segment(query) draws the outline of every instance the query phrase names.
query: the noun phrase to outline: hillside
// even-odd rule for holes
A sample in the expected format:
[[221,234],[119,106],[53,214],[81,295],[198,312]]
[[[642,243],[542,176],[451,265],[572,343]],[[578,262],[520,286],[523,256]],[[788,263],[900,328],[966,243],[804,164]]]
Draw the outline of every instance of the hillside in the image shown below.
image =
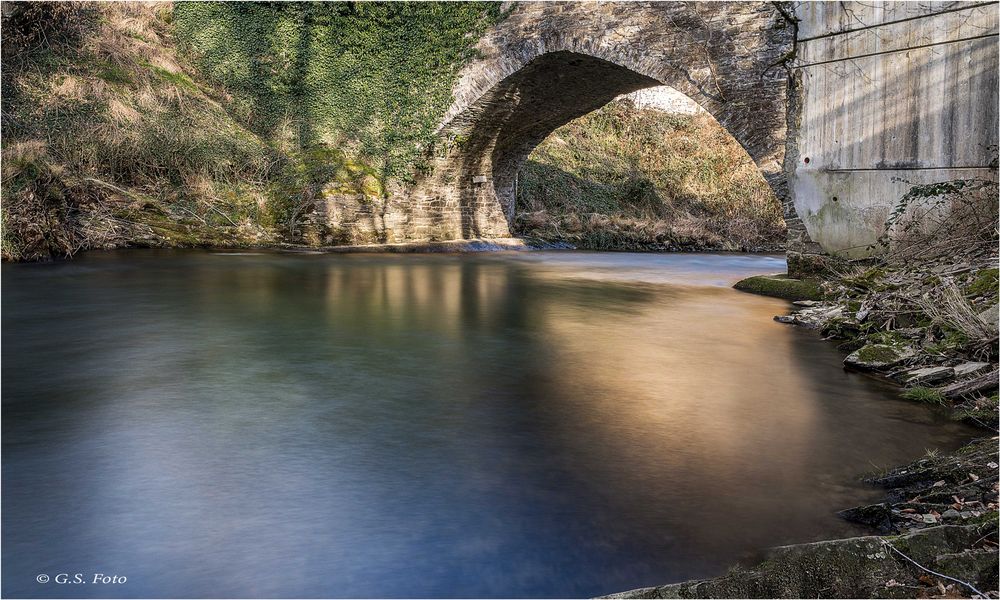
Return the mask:
[[497,3],[231,3],[24,3],[5,11],[3,49],[3,153],[2,252],[6,260],[33,260],[65,256],[84,249],[129,246],[244,246],[299,241],[302,214],[325,188],[357,191],[380,201],[388,178],[407,180],[449,101],[451,82],[482,30],[500,16]]

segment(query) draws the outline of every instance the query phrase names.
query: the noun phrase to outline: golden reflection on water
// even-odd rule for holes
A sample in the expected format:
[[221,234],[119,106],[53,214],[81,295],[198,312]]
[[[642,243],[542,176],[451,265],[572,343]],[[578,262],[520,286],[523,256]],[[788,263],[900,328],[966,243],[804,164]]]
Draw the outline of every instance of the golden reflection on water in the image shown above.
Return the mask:
[[[671,535],[682,535],[683,529],[700,528],[698,551],[712,553],[733,544],[768,535],[752,522],[781,509],[781,494],[798,490],[795,481],[811,481],[810,457],[820,424],[811,388],[794,366],[795,349],[790,337],[770,319],[779,307],[752,297],[735,296],[728,290],[688,288],[629,313],[607,315],[598,322],[556,303],[545,308],[544,324],[553,368],[551,386],[565,391],[559,396],[571,405],[562,413],[577,421],[569,430],[588,430],[601,444],[601,453],[615,459],[598,466],[615,471],[604,475],[620,492],[650,502],[664,502],[660,488],[651,488],[649,482],[667,472],[671,486],[698,496],[688,503],[683,518],[671,523]],[[809,517],[792,513],[787,518]],[[752,481],[755,491],[745,488]]]
[[[360,260],[349,269],[332,265],[326,275],[326,309],[330,319],[344,321],[344,296],[356,298],[349,310],[360,311],[348,321],[369,323],[376,312],[379,326],[399,331],[418,329],[446,335],[457,344],[426,359],[458,362],[475,351],[462,345],[472,328],[509,327],[524,328],[539,349],[530,370],[545,373],[531,382],[542,386],[548,413],[558,413],[558,426],[547,433],[566,454],[561,458],[611,495],[624,494],[631,498],[622,511],[633,510],[637,498],[650,503],[661,502],[664,481],[682,493],[687,488],[699,498],[685,507],[683,518],[668,521],[672,537],[684,538],[684,530],[698,530],[692,551],[708,556],[732,545],[749,545],[808,539],[833,531],[850,532],[852,528],[831,518],[816,518],[817,512],[828,515],[865,495],[854,478],[871,464],[838,465],[839,474],[817,478],[817,471],[839,460],[826,447],[830,442],[824,419],[832,407],[801,363],[816,360],[815,350],[834,376],[851,379],[846,389],[868,400],[882,394],[878,387],[839,372],[837,353],[810,340],[803,349],[803,333],[774,322],[771,317],[786,310],[785,302],[743,294],[717,285],[699,286],[697,270],[677,274],[683,284],[664,286],[661,272],[652,278],[612,267],[538,264],[512,271],[509,264],[488,260],[478,264],[453,256],[422,264],[417,260],[393,264]],[[816,504],[784,501],[790,495],[814,497]],[[607,287],[624,296],[620,306],[608,301]],[[877,446],[876,431],[858,431],[872,438],[865,443]],[[514,379],[520,361],[509,358]],[[457,402],[471,389],[454,394]],[[439,386],[438,393],[456,392]],[[596,451],[604,460],[592,460]]]

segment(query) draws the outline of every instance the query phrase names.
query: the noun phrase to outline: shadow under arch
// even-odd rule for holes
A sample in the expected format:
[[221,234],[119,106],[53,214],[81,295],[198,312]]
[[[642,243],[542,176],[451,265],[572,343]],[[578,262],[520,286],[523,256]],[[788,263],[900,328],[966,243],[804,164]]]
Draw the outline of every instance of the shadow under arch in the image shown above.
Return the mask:
[[571,121],[603,106],[622,94],[660,85],[659,81],[596,57],[567,51],[560,51],[543,54],[500,83],[491,96],[490,109],[481,113],[469,135],[469,151],[463,164],[465,178],[474,177],[473,170],[487,171],[495,194],[508,221],[513,217],[515,176],[520,166],[536,146],[555,130]]

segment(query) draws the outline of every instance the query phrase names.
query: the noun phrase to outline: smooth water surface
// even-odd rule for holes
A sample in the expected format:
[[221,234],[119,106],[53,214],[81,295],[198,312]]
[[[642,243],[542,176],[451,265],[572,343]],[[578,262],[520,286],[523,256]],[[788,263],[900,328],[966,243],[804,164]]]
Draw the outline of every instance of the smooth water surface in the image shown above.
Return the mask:
[[[310,255],[138,251],[89,254],[69,263],[3,266],[2,326],[3,474],[3,595],[10,596],[173,597],[587,597],[714,574],[768,546],[856,533],[833,512],[880,496],[857,482],[859,473],[912,460],[931,448],[953,449],[975,434],[924,407],[896,400],[893,388],[841,368],[842,354],[816,334],[772,322],[789,304],[731,290],[731,282],[750,274],[783,271],[783,259],[763,256],[551,252],[474,255]],[[37,583],[36,576],[83,573],[86,584]],[[94,572],[127,577],[126,584],[92,584]]]

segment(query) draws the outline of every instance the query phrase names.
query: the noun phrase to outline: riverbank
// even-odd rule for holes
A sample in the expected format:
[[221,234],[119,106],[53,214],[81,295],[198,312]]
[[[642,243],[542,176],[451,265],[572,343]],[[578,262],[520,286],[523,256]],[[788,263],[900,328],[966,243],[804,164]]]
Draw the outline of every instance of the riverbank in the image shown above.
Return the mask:
[[998,333],[998,272],[996,254],[989,249],[956,257],[945,257],[897,264],[886,262],[840,267],[839,272],[820,283],[820,297],[797,301],[792,314],[775,317],[779,322],[816,329],[847,355],[844,360],[845,367],[889,380],[902,386],[902,398],[944,407],[957,418],[991,431],[997,431]]
[[888,491],[885,503],[842,511],[842,517],[868,524],[885,534],[786,546],[773,548],[762,562],[751,567],[738,566],[718,578],[634,590],[609,596],[615,598],[920,598],[997,597],[997,437],[976,440],[952,455],[929,455],[910,464],[865,480]]
[[[5,261],[42,261],[92,249],[274,246],[283,243],[304,243],[305,217],[317,200],[331,194],[357,194],[366,206],[381,206],[393,187],[411,181],[424,167],[435,129],[451,102],[451,87],[484,31],[503,17],[498,3],[360,5],[347,11],[338,5],[202,5],[194,3],[39,3],[8,6],[3,13],[2,89],[4,106],[2,166],[3,205],[0,209],[0,254]],[[398,34],[400,22],[407,24],[405,37]],[[349,68],[340,59],[350,54]]]
[[886,489],[884,502],[841,510],[840,517],[870,527],[875,535],[780,547],[771,550],[764,561],[752,567],[738,566],[719,578],[634,590],[611,596],[619,598],[846,597],[911,598],[998,597],[998,548],[997,365],[997,260],[992,246],[951,256],[901,262],[883,261],[837,267],[822,280],[807,282],[780,276],[751,277],[737,284],[737,289],[795,300],[793,313],[774,317],[779,322],[816,329],[846,353],[845,367],[900,384],[902,398],[929,403],[991,434],[952,453],[940,454],[933,450],[908,465],[863,477],[865,482]]

